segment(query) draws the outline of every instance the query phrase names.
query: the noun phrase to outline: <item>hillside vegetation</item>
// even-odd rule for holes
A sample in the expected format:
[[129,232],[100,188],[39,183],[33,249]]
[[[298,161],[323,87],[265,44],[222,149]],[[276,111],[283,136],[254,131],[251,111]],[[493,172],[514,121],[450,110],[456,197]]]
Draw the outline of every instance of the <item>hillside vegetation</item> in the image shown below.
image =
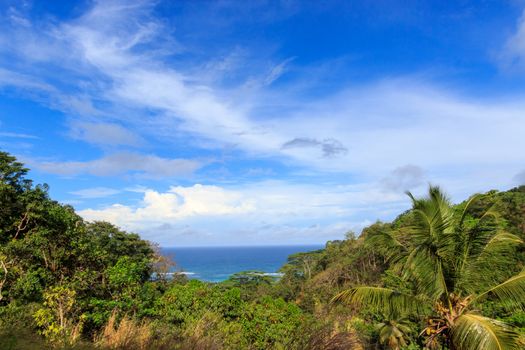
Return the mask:
[[85,222],[72,208],[50,199],[46,185],[35,185],[27,176],[28,170],[7,153],[0,152],[0,349],[424,349],[525,349],[525,186],[502,192],[495,191],[473,196],[460,204],[452,205],[439,187],[430,187],[426,198],[412,198],[413,208],[389,223],[378,222],[366,228],[359,237],[349,231],[345,240],[328,242],[323,250],[292,255],[281,269],[283,277],[278,280],[253,271],[239,272],[226,281],[213,284],[179,277],[167,278],[171,262],[160,255],[155,245],[105,222]]

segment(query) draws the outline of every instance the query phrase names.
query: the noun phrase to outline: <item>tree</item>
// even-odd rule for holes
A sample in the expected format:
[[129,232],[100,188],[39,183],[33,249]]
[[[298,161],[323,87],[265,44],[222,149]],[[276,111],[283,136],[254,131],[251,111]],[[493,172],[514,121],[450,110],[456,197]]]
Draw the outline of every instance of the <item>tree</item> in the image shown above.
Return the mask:
[[72,315],[76,300],[76,295],[75,291],[65,286],[57,286],[45,292],[44,297],[45,301],[42,308],[36,311],[34,317],[37,324],[41,328],[41,332],[44,336],[52,341],[63,343],[75,342],[79,335],[82,327],[82,319],[74,326]]
[[364,305],[373,310],[381,311],[396,316],[405,315],[428,316],[426,328],[422,332],[426,337],[426,345],[431,348],[437,346],[440,342],[445,343],[451,348],[465,350],[484,349],[521,349],[516,331],[503,322],[484,316],[480,313],[483,302],[490,298],[508,308],[523,308],[525,304],[525,271],[521,271],[502,282],[501,279],[513,272],[514,267],[510,262],[517,246],[523,243],[518,237],[504,231],[497,223],[497,213],[491,208],[475,218],[469,214],[469,209],[479,196],[473,196],[459,211],[455,211],[449,200],[439,188],[430,186],[428,198],[417,199],[408,192],[413,204],[410,229],[377,232],[367,238],[369,243],[388,253],[388,258],[410,292],[384,286],[363,286],[350,289],[336,295],[333,301],[342,301]]
[[379,339],[380,343],[389,347],[390,349],[397,350],[401,349],[403,347],[407,346],[407,336],[411,331],[411,326],[407,319],[403,318],[398,319],[393,319],[385,321],[380,323],[376,326],[379,332]]
[[14,157],[4,152],[0,152],[0,244],[10,240],[19,238],[33,227],[32,222],[34,218],[42,207],[40,203],[48,199],[47,190],[47,185],[41,185],[34,187],[32,181],[26,178],[28,169]]
[[261,271],[250,270],[246,271],[243,271],[232,274],[226,282],[229,282],[235,286],[257,285],[261,284],[265,284],[270,285],[276,280],[277,276],[271,275]]

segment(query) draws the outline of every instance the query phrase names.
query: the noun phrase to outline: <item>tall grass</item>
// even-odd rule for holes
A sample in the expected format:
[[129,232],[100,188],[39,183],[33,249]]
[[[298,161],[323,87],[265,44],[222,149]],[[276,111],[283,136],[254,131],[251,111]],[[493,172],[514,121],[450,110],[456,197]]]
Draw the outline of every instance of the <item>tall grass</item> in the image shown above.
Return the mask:
[[96,340],[97,345],[103,348],[122,350],[146,350],[152,348],[153,340],[153,333],[151,325],[149,321],[137,321],[127,317],[122,318],[119,323],[117,320],[117,312],[113,312],[106,325]]

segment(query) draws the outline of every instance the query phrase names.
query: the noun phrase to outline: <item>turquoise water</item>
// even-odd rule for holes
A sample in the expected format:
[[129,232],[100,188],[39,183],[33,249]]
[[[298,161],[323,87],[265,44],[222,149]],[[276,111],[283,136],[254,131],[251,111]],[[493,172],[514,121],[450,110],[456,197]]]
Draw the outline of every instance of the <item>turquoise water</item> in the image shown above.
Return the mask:
[[213,282],[217,282],[225,280],[232,274],[240,271],[253,270],[261,271],[267,273],[276,273],[281,266],[286,262],[289,255],[299,252],[304,252],[311,251],[323,248],[323,245],[306,245],[302,246],[276,246],[254,247],[204,247],[162,248],[163,254],[174,260],[176,264],[172,272],[183,272],[190,278]]

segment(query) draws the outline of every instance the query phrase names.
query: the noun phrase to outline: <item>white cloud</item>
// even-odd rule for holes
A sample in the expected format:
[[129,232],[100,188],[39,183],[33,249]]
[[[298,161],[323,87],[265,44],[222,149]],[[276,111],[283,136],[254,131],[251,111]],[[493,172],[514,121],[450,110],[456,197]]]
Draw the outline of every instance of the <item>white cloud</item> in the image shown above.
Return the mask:
[[[378,190],[364,185],[330,186],[292,184],[280,181],[264,181],[246,185],[233,187],[222,187],[209,185],[175,186],[164,192],[145,190],[141,204],[136,206],[117,204],[98,209],[85,209],[78,212],[88,220],[107,220],[128,230],[140,233],[146,237],[167,245],[173,242],[181,244],[204,244],[227,237],[229,242],[234,241],[238,244],[269,242],[278,242],[279,236],[282,243],[321,242],[327,239],[341,238],[348,229],[358,230],[369,221],[364,222],[358,217],[363,213],[381,213],[381,218],[390,218],[408,205],[408,200],[402,195]],[[207,241],[201,243],[196,238],[207,233]],[[184,232],[193,232],[185,239]]]
[[291,57],[274,66],[270,71],[266,78],[264,80],[264,85],[270,85],[277,80],[286,72],[286,68],[289,63],[295,59],[295,57]]
[[[519,94],[499,99],[469,96],[454,89],[417,76],[379,80],[365,84],[348,84],[337,92],[316,97],[304,92],[316,84],[309,74],[307,87],[290,81],[284,86],[271,86],[286,70],[289,60],[282,62],[269,71],[244,73],[246,53],[242,49],[232,50],[233,56],[192,65],[192,60],[178,61],[182,44],[173,45],[172,32],[151,15],[152,1],[132,2],[98,2],[80,18],[61,24],[34,29],[27,27],[0,34],[19,58],[17,67],[24,67],[24,74],[5,69],[0,70],[0,84],[49,95],[53,105],[79,115],[73,136],[92,143],[133,146],[147,138],[165,141],[176,153],[178,144],[172,140],[183,134],[201,147],[234,147],[251,160],[269,157],[293,168],[297,166],[316,175],[335,171],[363,184],[358,186],[306,185],[268,182],[225,188],[213,186],[175,187],[166,192],[137,188],[132,189],[145,195],[140,206],[120,204],[100,209],[87,209],[82,212],[88,218],[106,219],[154,238],[155,230],[165,232],[165,241],[185,232],[220,240],[224,234],[255,238],[264,235],[336,237],[348,228],[359,227],[366,219],[385,218],[398,214],[406,205],[398,191],[420,184],[426,178],[449,189],[455,198],[461,199],[475,191],[508,186],[515,180],[510,177],[523,169],[523,154],[515,150],[525,149],[525,98]],[[160,178],[189,174],[203,166],[203,162],[128,153],[117,153],[94,160],[78,162],[31,162],[39,169],[61,175],[89,174],[98,175],[119,175],[129,172],[143,176]],[[515,35],[507,42],[506,54],[512,64],[522,63],[525,54],[525,13]],[[59,82],[80,91],[70,97],[54,80],[61,78]],[[32,67],[46,65],[55,73],[52,79]],[[227,86],[221,84],[223,76],[236,76],[235,82]],[[92,117],[98,114],[112,117],[96,125]],[[415,168],[399,167],[404,164],[417,164],[426,174]],[[253,83],[253,75],[260,77],[258,83]],[[5,40],[12,33],[14,40]]]
[[69,193],[79,197],[87,199],[100,198],[108,197],[117,194],[121,192],[120,190],[104,187],[93,187],[95,188],[90,188],[79,190],[69,192]]
[[[198,84],[198,77],[189,78],[183,72],[174,70],[156,60],[133,51],[134,46],[153,35],[156,25],[146,25],[119,37],[99,30],[91,21],[98,21],[95,10],[75,25],[67,28],[80,46],[83,57],[114,81],[110,96],[120,103],[161,111],[161,117],[156,118],[156,133],[167,135],[183,131],[223,144],[232,144],[251,154],[289,157],[303,165],[330,171],[383,172],[405,162],[437,167],[468,162],[473,164],[486,163],[488,159],[499,159],[515,147],[524,143],[521,136],[523,103],[470,100],[417,80],[390,80],[359,88],[350,88],[334,96],[296,106],[294,112],[280,117],[260,118],[255,111],[269,100],[278,102],[279,107],[300,102],[285,100],[289,97],[280,91],[281,97],[262,91],[260,96],[242,102],[226,97],[216,87]],[[291,140],[300,138],[315,140],[344,140],[323,144],[321,156],[316,149],[280,147]],[[507,136],[491,145],[483,141],[495,134]],[[325,156],[334,150],[342,156],[336,161]],[[116,19],[119,24],[120,14]]]
[[507,41],[504,46],[502,53],[500,54],[500,58],[503,64],[508,68],[515,67],[523,69],[525,68],[525,9],[522,14],[517,23],[516,31]]
[[38,137],[33,135],[21,133],[5,132],[0,132],[0,137],[12,138],[27,139],[39,139]]
[[44,91],[49,93],[53,93],[57,91],[52,85],[45,83],[40,82],[29,75],[15,72],[2,68],[0,68],[0,87],[11,86],[24,89],[35,91]]
[[[193,66],[185,70],[164,60],[166,54],[178,55],[162,44],[167,29],[151,15],[152,3],[147,1],[132,3],[112,1],[97,4],[80,18],[55,27],[48,36],[75,54],[69,56],[78,58],[74,71],[88,72],[91,80],[82,96],[93,96],[115,106],[124,106],[134,111],[134,115],[113,116],[127,131],[148,134],[168,142],[178,135],[194,136],[192,142],[200,146],[207,145],[214,147],[234,146],[250,157],[274,157],[319,171],[334,171],[377,177],[402,164],[416,164],[430,171],[445,167],[474,166],[500,163],[504,159],[507,166],[513,167],[523,159],[514,149],[525,148],[523,111],[525,107],[522,96],[511,96],[503,100],[488,100],[484,98],[470,98],[417,77],[382,80],[359,86],[351,86],[324,98],[300,97],[301,85],[273,90],[264,88],[264,84],[247,89],[242,82],[237,86],[225,88],[209,80],[209,72],[198,73]],[[291,140],[314,140],[316,147],[285,147]],[[126,131],[112,131],[120,134],[121,143],[130,144],[138,140]],[[289,61],[283,61],[273,76],[277,78]],[[94,133],[86,132],[85,138],[95,139]],[[30,56],[23,57],[30,62]]]
[[164,158],[152,155],[145,155],[134,153],[123,152],[109,155],[95,160],[87,161],[41,161],[29,159],[27,162],[35,168],[48,173],[67,176],[83,174],[89,174],[99,176],[109,176],[130,173],[140,176],[152,178],[160,178],[182,176],[188,176],[201,167],[204,163],[193,160]]
[[117,146],[121,145],[128,146],[133,146],[137,147],[142,145],[146,142],[142,138],[125,128],[117,124],[106,123],[102,122],[87,122],[75,121],[70,124],[69,136],[76,139],[88,142],[93,144],[105,146],[107,145],[112,146]]
[[515,175],[514,179],[518,186],[519,185],[525,185],[525,170],[521,171]]
[[100,210],[88,209],[80,211],[80,214],[89,220],[107,220],[132,229],[138,229],[154,223],[160,224],[165,222],[193,216],[220,216],[253,212],[255,208],[251,200],[244,198],[242,194],[234,191],[229,191],[217,186],[208,186],[197,184],[190,187],[173,186],[167,192],[163,193],[152,190],[145,190],[141,207],[133,208],[129,206],[117,204]]
[[13,7],[9,7],[7,11],[8,16],[9,20],[15,24],[16,25],[24,27],[31,27],[31,22],[20,13],[17,9]]

